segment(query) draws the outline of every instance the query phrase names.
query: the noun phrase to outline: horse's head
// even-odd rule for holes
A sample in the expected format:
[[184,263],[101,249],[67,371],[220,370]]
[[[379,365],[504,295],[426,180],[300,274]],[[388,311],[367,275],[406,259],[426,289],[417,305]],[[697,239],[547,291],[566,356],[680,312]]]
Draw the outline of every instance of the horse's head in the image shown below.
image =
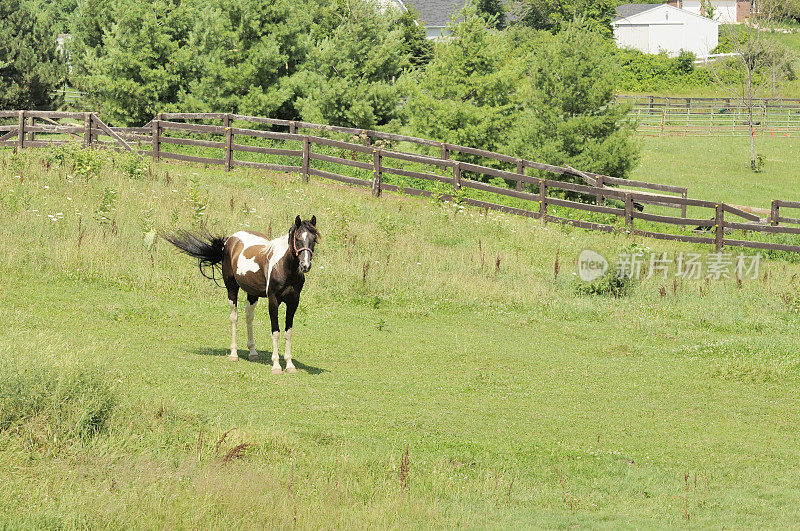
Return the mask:
[[296,218],[289,235],[291,249],[297,257],[299,264],[299,271],[306,274],[311,268],[311,261],[313,257],[314,248],[319,238],[319,233],[316,227],[316,217],[314,216],[309,220],[301,220],[299,214]]

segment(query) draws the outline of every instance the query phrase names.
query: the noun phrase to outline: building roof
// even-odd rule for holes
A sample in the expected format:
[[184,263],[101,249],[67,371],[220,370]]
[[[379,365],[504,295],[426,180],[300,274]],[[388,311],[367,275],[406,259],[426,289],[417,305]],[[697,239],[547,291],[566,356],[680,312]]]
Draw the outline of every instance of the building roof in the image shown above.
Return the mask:
[[612,21],[616,24],[626,24],[630,18],[636,17],[641,14],[660,8],[669,12],[675,12],[679,13],[683,16],[693,17],[712,24],[722,24],[719,20],[712,19],[685,9],[678,8],[672,5],[663,3],[659,4],[623,4],[617,8],[617,17]]
[[408,7],[412,8],[418,13],[424,27],[445,27],[453,14],[461,11],[466,4],[466,0],[401,0],[401,3]]
[[617,13],[617,18],[627,18],[650,10],[665,4],[661,3],[653,3],[651,4],[623,4],[618,7],[616,11]]

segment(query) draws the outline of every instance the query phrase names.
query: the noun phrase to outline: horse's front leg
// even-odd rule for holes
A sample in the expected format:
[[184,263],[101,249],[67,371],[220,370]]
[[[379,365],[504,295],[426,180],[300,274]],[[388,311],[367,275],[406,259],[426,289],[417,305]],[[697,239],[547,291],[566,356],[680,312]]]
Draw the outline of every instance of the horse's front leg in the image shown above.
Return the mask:
[[278,341],[280,333],[279,329],[278,312],[278,308],[279,304],[277,300],[274,296],[268,298],[269,304],[269,310],[271,325],[273,349],[272,356],[273,365],[271,370],[272,374],[281,374],[282,370],[279,361]]
[[299,303],[299,299],[295,299],[293,300],[287,300],[286,303],[287,309],[286,313],[285,336],[286,342],[285,351],[286,369],[288,373],[296,373],[297,371],[292,361],[291,346],[291,342],[293,322],[293,318]]
[[251,361],[257,361],[259,358],[255,345],[253,326],[255,307],[258,301],[258,297],[254,296],[248,295],[248,303],[246,309],[246,318],[248,341],[247,345],[249,350],[249,354],[248,359]]

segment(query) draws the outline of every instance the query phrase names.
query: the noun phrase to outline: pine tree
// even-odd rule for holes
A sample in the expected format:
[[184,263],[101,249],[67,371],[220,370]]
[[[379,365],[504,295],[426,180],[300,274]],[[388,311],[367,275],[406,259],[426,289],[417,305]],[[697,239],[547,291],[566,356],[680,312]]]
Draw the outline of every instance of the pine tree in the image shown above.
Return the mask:
[[0,109],[53,109],[58,107],[62,100],[60,95],[54,95],[53,91],[57,89],[64,83],[66,71],[63,55],[57,50],[55,36],[44,22],[38,18],[31,4],[25,0],[0,0]]

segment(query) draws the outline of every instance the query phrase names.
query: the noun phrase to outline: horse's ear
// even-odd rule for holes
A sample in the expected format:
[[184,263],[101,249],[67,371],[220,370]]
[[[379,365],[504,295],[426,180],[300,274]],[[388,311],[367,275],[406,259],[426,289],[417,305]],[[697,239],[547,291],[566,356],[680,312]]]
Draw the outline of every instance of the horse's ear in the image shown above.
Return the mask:
[[316,219],[315,215],[312,215],[310,222],[312,226],[316,226]]
[[300,217],[298,214],[295,219],[295,225],[298,229],[300,227],[302,222]]

